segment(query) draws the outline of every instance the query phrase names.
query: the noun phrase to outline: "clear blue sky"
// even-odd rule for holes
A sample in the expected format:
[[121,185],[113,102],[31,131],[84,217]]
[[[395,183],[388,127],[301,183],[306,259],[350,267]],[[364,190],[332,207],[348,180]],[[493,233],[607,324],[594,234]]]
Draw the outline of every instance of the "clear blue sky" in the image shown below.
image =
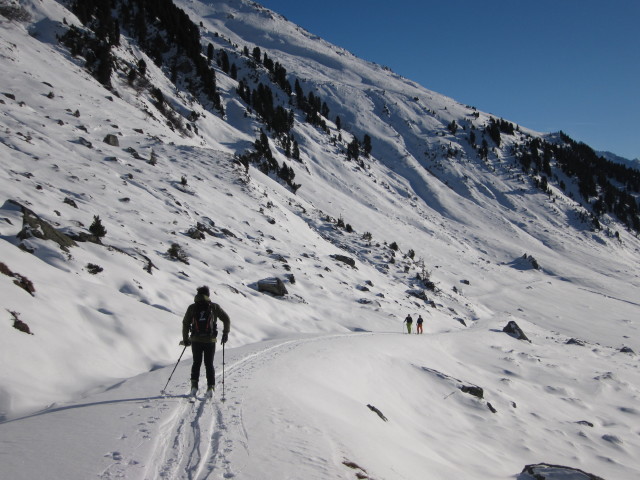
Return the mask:
[[640,158],[640,0],[323,0],[319,1],[289,0],[258,0],[261,4],[332,43],[345,48],[360,57],[389,67],[396,72],[432,90],[529,128],[544,132],[562,130],[578,141],[583,141],[597,150],[606,150],[631,159]]

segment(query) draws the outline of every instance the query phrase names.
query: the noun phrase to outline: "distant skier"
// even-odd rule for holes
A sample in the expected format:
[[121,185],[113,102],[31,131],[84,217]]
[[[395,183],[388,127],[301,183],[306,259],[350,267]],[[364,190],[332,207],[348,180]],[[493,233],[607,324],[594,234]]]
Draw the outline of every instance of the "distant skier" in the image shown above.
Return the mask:
[[423,334],[423,319],[420,314],[416,322],[417,324],[417,329],[416,333],[419,334]]
[[223,324],[223,330],[221,340],[222,345],[227,342],[230,329],[230,318],[219,305],[210,301],[210,292],[207,286],[197,288],[197,293],[194,299],[194,303],[189,306],[182,321],[182,334],[184,346],[191,346],[193,355],[193,362],[191,372],[191,388],[190,395],[195,396],[197,392],[202,361],[204,360],[207,382],[206,397],[212,397],[215,389],[215,373],[213,365],[217,335],[217,319],[221,320]]
[[408,314],[403,323],[406,323],[407,331],[408,334],[411,334],[413,320],[410,314]]

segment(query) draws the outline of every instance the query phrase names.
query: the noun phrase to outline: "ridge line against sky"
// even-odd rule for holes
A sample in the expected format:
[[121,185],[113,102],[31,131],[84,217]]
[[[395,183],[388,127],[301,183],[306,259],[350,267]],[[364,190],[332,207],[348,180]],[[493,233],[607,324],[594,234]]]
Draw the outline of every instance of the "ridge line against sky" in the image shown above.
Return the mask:
[[363,59],[387,66],[397,73],[429,89],[526,127],[542,132],[564,131],[575,140],[584,142],[596,150],[607,151],[629,159],[640,159],[640,36],[638,32],[640,0],[538,0],[534,1],[516,0],[457,0],[453,2],[429,0],[324,0],[318,3],[295,0],[260,0],[259,3],[333,44],[345,48]]

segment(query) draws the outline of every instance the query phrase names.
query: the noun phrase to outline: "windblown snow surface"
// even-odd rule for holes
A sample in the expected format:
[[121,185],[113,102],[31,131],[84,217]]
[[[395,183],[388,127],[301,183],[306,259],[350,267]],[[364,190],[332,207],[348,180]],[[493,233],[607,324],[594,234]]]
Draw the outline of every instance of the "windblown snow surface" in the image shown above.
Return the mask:
[[[221,48],[258,45],[315,88],[350,129],[343,136],[371,134],[374,150],[365,168],[349,161],[327,135],[298,119],[294,130],[302,151],[302,163],[290,162],[302,187],[296,194],[252,167],[247,172],[232,159],[253,144],[261,127],[234,93],[238,82],[218,72],[227,117],[205,111],[175,89],[149,59],[149,78],[178,106],[199,111],[198,134],[182,135],[170,129],[148,100],[114,75],[115,95],[98,84],[55,39],[66,23],[79,23],[63,4],[50,0],[20,2],[31,14],[31,21],[0,19],[0,261],[12,274],[0,274],[0,414],[0,477],[8,479],[356,479],[532,479],[522,468],[537,463],[564,465],[610,480],[640,478],[640,375],[638,370],[639,240],[610,220],[620,239],[591,229],[579,219],[580,206],[560,191],[544,195],[514,169],[508,146],[533,133],[523,127],[484,163],[445,129],[452,118],[461,123],[473,110],[328,44],[253,1],[178,2],[202,27],[203,40]],[[180,355],[181,319],[198,286],[206,284],[233,321],[223,358],[220,344],[215,358],[217,389],[213,402],[187,402],[190,351],[185,352],[165,392],[161,393]],[[64,251],[51,240],[19,239],[25,207],[67,234],[85,232],[97,214],[108,231],[101,245],[84,241]],[[258,291],[258,280],[281,277],[289,293],[278,298]],[[403,323],[406,314],[425,318],[424,335],[406,334]],[[146,56],[123,36],[117,55],[130,61]],[[513,319],[531,341],[519,340],[501,330]],[[438,292],[424,291],[415,278],[428,270]],[[181,245],[189,263],[178,262],[167,254],[172,244]],[[564,470],[549,478],[582,479],[586,474]],[[31,336],[11,327],[16,317],[29,326]],[[33,283],[32,295],[14,283],[22,277]],[[199,223],[205,236],[197,241],[187,234]],[[118,136],[118,147],[102,142],[107,133]],[[336,225],[340,217],[354,228],[352,233]],[[451,158],[442,153],[452,144],[460,151]],[[335,254],[354,259],[353,267],[336,259]],[[286,159],[273,143],[272,148],[281,164]]]

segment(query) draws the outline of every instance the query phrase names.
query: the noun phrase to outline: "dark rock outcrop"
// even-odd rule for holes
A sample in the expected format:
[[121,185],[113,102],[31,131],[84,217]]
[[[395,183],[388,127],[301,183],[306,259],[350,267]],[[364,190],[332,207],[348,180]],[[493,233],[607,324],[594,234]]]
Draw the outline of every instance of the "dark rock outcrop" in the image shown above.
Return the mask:
[[503,329],[504,332],[512,336],[517,339],[526,341],[531,342],[514,320],[508,322],[508,323]]
[[517,480],[559,480],[569,478],[577,480],[604,480],[603,478],[571,467],[562,466],[543,463],[532,465],[527,465],[519,476]]
[[480,399],[484,399],[484,392],[483,388],[473,385],[461,385],[460,390],[464,393],[466,393],[476,397]]
[[72,238],[56,229],[49,223],[27,208],[17,202],[9,200],[9,202],[21,209],[23,216],[23,225],[21,230],[16,237],[21,240],[26,240],[30,238],[35,238],[53,241],[59,245],[62,250],[67,251],[69,247],[77,246]]
[[272,294],[276,296],[285,296],[288,292],[283,282],[280,278],[275,277],[261,280],[257,282],[258,291],[262,292],[266,292]]
[[355,267],[355,261],[353,258],[343,255],[335,254],[337,255],[331,255],[332,258],[336,260],[344,263],[352,267]]
[[388,421],[387,417],[376,407],[370,404],[367,404],[367,406],[370,410],[374,412],[384,421]]
[[119,146],[119,141],[118,137],[114,134],[107,134],[104,138],[103,140],[106,144],[117,147]]

